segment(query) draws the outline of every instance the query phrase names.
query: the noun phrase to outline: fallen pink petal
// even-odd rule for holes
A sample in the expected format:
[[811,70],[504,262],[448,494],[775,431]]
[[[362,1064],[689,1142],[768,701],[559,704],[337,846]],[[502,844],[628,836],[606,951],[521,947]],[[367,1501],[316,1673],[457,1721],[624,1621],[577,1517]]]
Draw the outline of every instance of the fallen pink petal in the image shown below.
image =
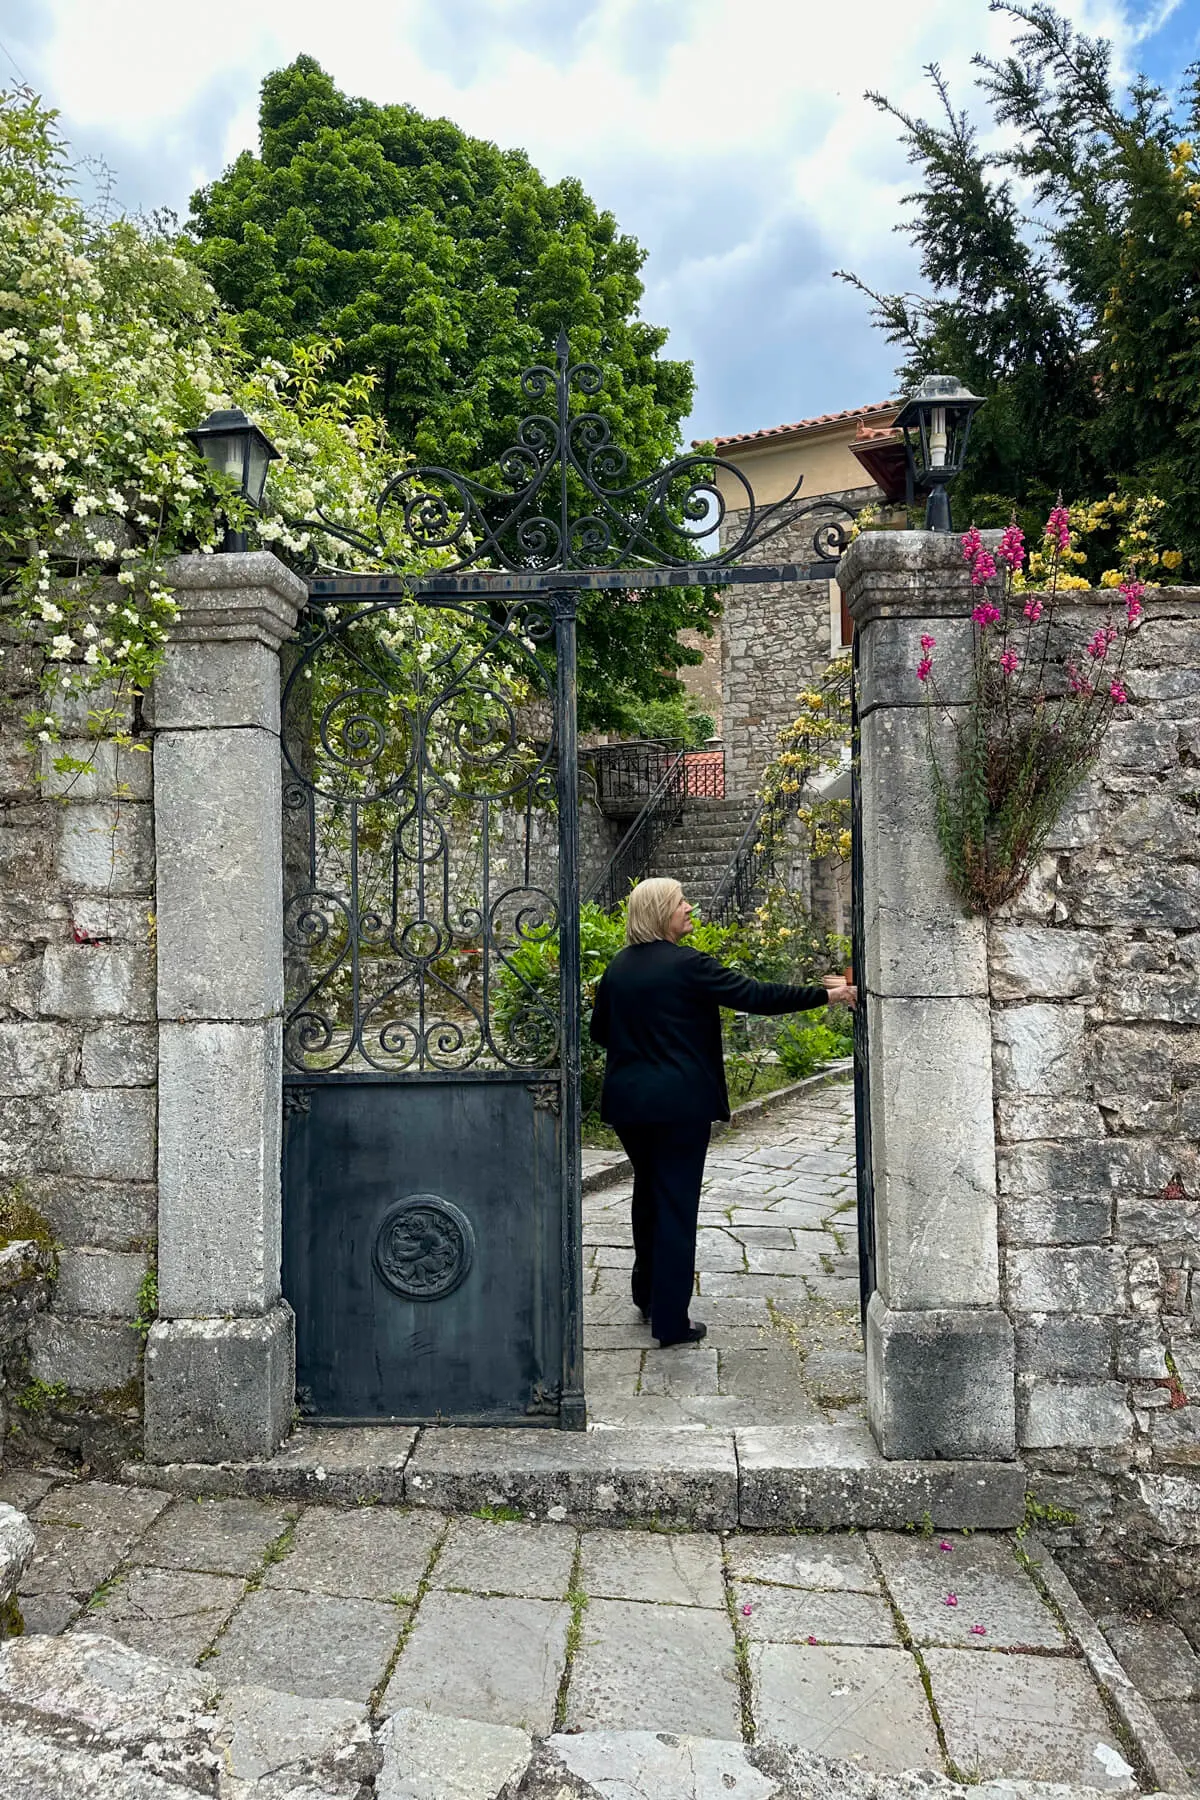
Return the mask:
[[939,1544],[939,1549],[943,1552],[951,1552],[953,1547],[950,1541],[942,1539]]
[[958,1603],[958,1598],[956,1594],[952,1592],[947,1594],[944,1604],[949,1607],[957,1607]]
[[986,1635],[986,1628],[980,1624],[973,1624],[970,1628],[971,1634],[981,1636]]
[[753,1608],[750,1603],[743,1604],[742,1611],[744,1616],[749,1616],[752,1614]]

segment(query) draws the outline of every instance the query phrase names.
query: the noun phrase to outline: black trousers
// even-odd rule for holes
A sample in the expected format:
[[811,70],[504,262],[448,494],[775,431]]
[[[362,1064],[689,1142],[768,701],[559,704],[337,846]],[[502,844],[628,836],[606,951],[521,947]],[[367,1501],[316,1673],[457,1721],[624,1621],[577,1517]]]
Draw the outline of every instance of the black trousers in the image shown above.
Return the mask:
[[651,1328],[656,1339],[679,1339],[687,1329],[689,1303],[693,1292],[698,1206],[711,1128],[707,1121],[670,1124],[621,1125],[615,1128],[634,1169],[632,1224],[635,1257],[631,1279],[633,1302],[651,1315]]

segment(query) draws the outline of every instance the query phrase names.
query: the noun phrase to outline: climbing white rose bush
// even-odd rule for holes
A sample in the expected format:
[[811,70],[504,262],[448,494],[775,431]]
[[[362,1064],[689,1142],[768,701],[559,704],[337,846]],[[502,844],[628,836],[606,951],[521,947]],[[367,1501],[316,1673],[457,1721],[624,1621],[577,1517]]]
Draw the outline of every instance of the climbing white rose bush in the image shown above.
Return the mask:
[[[69,155],[50,110],[26,89],[0,91],[0,605],[6,645],[34,640],[44,657],[42,681],[46,695],[72,689],[97,696],[93,729],[104,731],[122,700],[151,680],[175,606],[163,571],[169,558],[183,551],[215,552],[228,526],[253,525],[260,541],[286,555],[309,551],[309,533],[286,522],[323,512],[415,570],[427,564],[396,524],[380,527],[374,498],[404,460],[370,406],[370,377],[338,383],[328,375],[336,344],[297,346],[290,363],[250,363],[239,349],[236,317],[222,310],[206,281],[169,238],[143,221],[96,219],[76,197]],[[283,454],[271,469],[265,517],[247,520],[241,498],[211,474],[183,434],[216,408],[240,404]],[[314,547],[325,563],[370,567],[371,557],[323,533]],[[27,720],[36,736],[56,736],[54,707],[47,703]],[[452,619],[424,619],[425,640],[454,632]],[[396,623],[381,615],[379,629],[395,631]]]

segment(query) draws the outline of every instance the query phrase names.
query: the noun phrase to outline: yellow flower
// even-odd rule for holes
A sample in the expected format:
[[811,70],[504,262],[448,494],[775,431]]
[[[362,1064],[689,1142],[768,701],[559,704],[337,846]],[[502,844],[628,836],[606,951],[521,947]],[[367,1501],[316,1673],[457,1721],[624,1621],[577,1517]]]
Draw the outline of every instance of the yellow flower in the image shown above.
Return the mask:
[[1063,574],[1059,576],[1058,585],[1061,590],[1082,591],[1089,590],[1092,584],[1086,579],[1075,575]]
[[1172,571],[1176,570],[1182,566],[1183,556],[1179,550],[1167,550],[1162,553],[1161,560],[1164,567]]
[[1106,588],[1115,588],[1119,586],[1122,578],[1122,572],[1118,569],[1107,569],[1100,575],[1100,586]]

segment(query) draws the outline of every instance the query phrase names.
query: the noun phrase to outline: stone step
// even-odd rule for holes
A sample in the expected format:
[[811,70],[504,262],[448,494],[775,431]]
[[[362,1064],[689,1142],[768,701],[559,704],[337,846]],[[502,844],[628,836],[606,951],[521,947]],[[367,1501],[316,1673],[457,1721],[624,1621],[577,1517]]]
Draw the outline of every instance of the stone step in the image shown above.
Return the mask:
[[556,1430],[401,1426],[299,1427],[275,1457],[260,1461],[213,1464],[126,1465],[124,1479],[190,1496],[252,1496],[346,1504],[375,1501],[456,1511],[508,1504],[530,1519],[563,1518],[582,1524],[632,1525],[649,1521],[701,1530],[902,1529],[929,1521],[937,1528],[1007,1529],[1024,1519],[1025,1474],[1017,1463],[970,1461],[901,1462],[884,1460],[861,1421],[825,1425],[665,1432],[618,1428],[570,1434]]
[[[707,1641],[701,1608],[653,1608],[694,1615],[661,1637],[628,1638],[623,1680],[593,1708],[597,1722],[546,1734],[503,1719],[508,1709],[488,1692],[488,1710],[465,1718],[450,1698],[464,1692],[447,1667],[446,1698],[407,1707],[381,1702],[382,1717],[362,1702],[219,1679],[220,1664],[191,1669],[93,1630],[15,1639],[0,1652],[0,1765],[5,1771],[4,1799],[191,1800],[219,1789],[247,1800],[278,1800],[281,1794],[328,1800],[369,1793],[418,1800],[565,1800],[566,1796],[651,1795],[663,1800],[724,1800],[732,1792],[757,1800],[967,1800],[1102,1800],[1094,1786],[1008,1779],[994,1770],[1025,1764],[1056,1698],[1076,1741],[1065,1760],[1072,1769],[1086,1757],[1093,1738],[1073,1718],[1080,1705],[1072,1660],[1043,1658],[1041,1694],[995,1720],[979,1700],[974,1707],[993,1730],[967,1742],[987,1744],[991,1769],[970,1789],[928,1765],[903,1771],[922,1749],[892,1650],[842,1649],[836,1669],[797,1689],[793,1709],[781,1711],[770,1737],[708,1736],[691,1729],[604,1725],[603,1713],[646,1715],[632,1696],[643,1683],[669,1696],[663,1713],[708,1715],[712,1675],[681,1647]],[[1158,1800],[1184,1800],[1187,1772],[1175,1757],[1160,1754],[1160,1733],[1141,1696],[1116,1694],[1114,1704],[1132,1746],[1157,1782],[1165,1775],[1175,1789]],[[496,1655],[508,1649],[500,1623],[475,1627],[494,1634]],[[1130,1779],[1106,1783],[1106,1792],[1132,1792]],[[444,1655],[449,1666],[455,1643],[447,1625]],[[526,1601],[522,1638],[535,1632]]]

